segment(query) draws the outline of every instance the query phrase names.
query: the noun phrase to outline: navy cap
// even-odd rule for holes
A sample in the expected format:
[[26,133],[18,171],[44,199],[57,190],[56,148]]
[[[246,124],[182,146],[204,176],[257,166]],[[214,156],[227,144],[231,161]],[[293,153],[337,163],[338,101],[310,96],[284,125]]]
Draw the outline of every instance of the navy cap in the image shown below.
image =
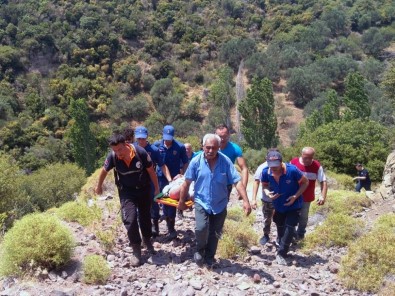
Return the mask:
[[143,138],[144,138],[144,139],[148,137],[148,132],[147,128],[146,128],[143,126],[138,126],[137,128],[136,126],[135,133],[135,137],[136,139]]
[[163,129],[163,140],[173,140],[174,134],[175,131],[173,126],[169,125],[166,125]]
[[268,164],[268,167],[277,167],[281,165],[282,163],[282,154],[277,151],[269,151],[266,157],[266,160]]

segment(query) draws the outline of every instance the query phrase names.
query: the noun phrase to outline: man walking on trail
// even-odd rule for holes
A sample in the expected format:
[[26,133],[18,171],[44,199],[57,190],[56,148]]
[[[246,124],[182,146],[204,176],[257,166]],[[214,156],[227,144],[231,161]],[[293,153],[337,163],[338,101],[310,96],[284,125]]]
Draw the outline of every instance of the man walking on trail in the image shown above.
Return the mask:
[[310,206],[311,202],[315,200],[315,191],[316,179],[320,183],[321,195],[317,201],[317,205],[324,205],[327,195],[327,184],[326,177],[324,171],[322,167],[318,161],[314,159],[315,152],[314,148],[310,147],[303,147],[300,157],[293,158],[290,163],[296,166],[306,177],[309,181],[309,184],[307,188],[303,193],[303,203],[296,233],[296,240],[304,239],[306,231],[306,227],[308,222],[308,218]]
[[[145,149],[148,154],[151,158],[153,162],[154,166],[154,170],[160,168],[164,177],[166,178],[169,183],[172,179],[169,170],[166,165],[165,165],[157,147],[154,145],[149,143],[147,139],[148,137],[148,130],[143,126],[138,126],[135,130],[135,136],[136,142],[135,144]],[[154,185],[152,182],[151,185],[152,188],[151,193],[152,203],[151,208],[152,230],[152,235],[155,237],[159,235],[159,229],[160,209],[159,204],[153,201],[155,196],[154,193]]]
[[139,226],[143,237],[143,241],[148,251],[153,254],[154,250],[151,241],[151,221],[150,217],[151,199],[151,181],[154,185],[154,190],[155,194],[159,194],[159,189],[158,180],[154,170],[151,158],[143,148],[126,143],[124,135],[120,134],[114,134],[109,140],[109,144],[112,150],[108,155],[101,171],[97,185],[95,189],[95,193],[100,195],[103,191],[103,183],[108,173],[111,169],[115,169],[115,182],[117,186],[121,205],[122,219],[127,232],[130,244],[133,250],[131,261],[131,265],[135,267],[141,265],[141,244],[142,240],[140,235]]
[[[262,189],[262,204],[263,222],[264,226],[263,231],[263,235],[258,242],[262,245],[265,245],[270,239],[269,237],[271,225],[274,213],[274,209],[272,201],[269,197],[265,195],[264,191]],[[251,207],[255,210],[257,207],[257,195],[258,191],[261,181],[262,173],[263,169],[268,167],[266,160],[265,162],[259,165],[254,175],[254,180],[252,194],[252,200]],[[278,148],[272,148],[267,151],[278,151]]]
[[364,168],[362,164],[360,163],[356,163],[355,165],[357,170],[358,176],[353,178],[353,180],[357,180],[357,183],[355,189],[356,192],[360,192],[363,187],[366,191],[370,191],[371,189],[371,181],[370,179],[368,170]]
[[228,195],[227,184],[236,184],[236,188],[243,200],[243,205],[244,211],[247,216],[251,213],[251,209],[245,187],[241,181],[239,175],[230,160],[222,154],[218,152],[221,140],[218,135],[212,134],[206,134],[203,139],[203,152],[192,159],[185,174],[185,180],[181,187],[180,198],[178,208],[181,210],[186,210],[185,201],[190,184],[194,181],[195,199],[195,221],[196,251],[194,255],[194,260],[198,265],[204,262],[211,268],[215,262],[215,255],[217,248],[219,238],[221,234],[227,213]]
[[[224,124],[223,124],[216,127],[216,134],[220,137],[221,141],[220,148],[220,152],[226,155],[230,159],[233,165],[236,161],[241,170],[241,180],[245,188],[247,188],[248,180],[248,168],[245,160],[242,155],[242,149],[235,143],[230,141],[230,135],[229,128]],[[229,197],[233,187],[230,184],[228,187],[229,193]]]
[[303,202],[302,194],[306,189],[308,185],[308,180],[301,171],[291,164],[282,163],[282,155],[276,151],[271,151],[266,155],[266,160],[268,164],[267,168],[263,169],[261,179],[264,192],[273,202],[275,210],[273,220],[276,224],[277,228],[277,240],[279,247],[276,258],[278,265],[287,265],[286,258],[290,245],[294,236],[295,228],[298,222]]
[[[163,136],[161,141],[157,141],[155,144],[158,148],[163,161],[169,169],[172,180],[173,179],[180,174],[183,174],[188,166],[188,158],[186,152],[185,146],[181,143],[174,139],[174,135],[175,131],[173,126],[167,124],[163,129]],[[168,239],[172,240],[177,237],[177,233],[175,230],[175,226],[176,208],[171,206],[163,205],[163,212],[166,220],[168,231]],[[156,170],[158,177],[158,179],[161,192],[165,186],[169,184],[169,182],[164,175],[161,169],[160,170],[157,166]],[[182,168],[180,168],[180,163],[184,164]]]

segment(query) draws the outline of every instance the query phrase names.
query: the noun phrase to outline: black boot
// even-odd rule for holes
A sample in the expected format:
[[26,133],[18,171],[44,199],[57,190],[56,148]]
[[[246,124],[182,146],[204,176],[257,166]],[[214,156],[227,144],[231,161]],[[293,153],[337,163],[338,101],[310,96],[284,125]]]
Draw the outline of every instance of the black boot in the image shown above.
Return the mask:
[[141,245],[139,244],[131,244],[131,246],[133,250],[132,255],[130,259],[130,263],[133,267],[137,267],[141,265]]
[[155,219],[153,219],[152,222],[152,236],[155,237],[159,236],[159,220]]
[[177,234],[175,230],[175,219],[173,218],[167,217],[166,220],[168,231],[168,236],[167,234],[168,239],[172,240],[176,238],[177,238]]
[[151,238],[147,237],[143,237],[143,242],[145,247],[149,254],[155,254],[155,251],[151,241]]

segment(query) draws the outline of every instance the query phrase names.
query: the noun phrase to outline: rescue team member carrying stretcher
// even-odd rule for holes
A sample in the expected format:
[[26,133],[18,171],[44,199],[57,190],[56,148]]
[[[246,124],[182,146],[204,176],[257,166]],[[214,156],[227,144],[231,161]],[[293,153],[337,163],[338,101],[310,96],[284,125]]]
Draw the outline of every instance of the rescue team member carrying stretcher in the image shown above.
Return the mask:
[[181,187],[180,198],[178,209],[182,210],[186,209],[185,201],[188,194],[188,190],[192,182],[195,181],[194,189],[195,211],[195,221],[196,251],[194,255],[194,259],[197,264],[205,263],[211,268],[215,262],[215,255],[217,248],[219,238],[221,235],[227,213],[228,195],[228,184],[236,184],[236,188],[243,200],[243,205],[244,211],[247,216],[251,213],[251,209],[245,187],[242,182],[240,177],[233,164],[228,157],[218,152],[220,147],[221,139],[218,135],[212,134],[206,134],[203,139],[203,147],[204,153],[202,153],[192,159],[185,174],[185,181]]
[[155,195],[159,194],[159,189],[158,180],[154,170],[151,158],[143,148],[126,143],[124,135],[120,134],[114,134],[109,140],[109,144],[112,150],[108,155],[100,174],[98,183],[95,189],[95,193],[100,195],[103,191],[103,183],[108,173],[111,169],[115,169],[115,182],[117,186],[121,204],[122,220],[124,225],[127,230],[127,234],[133,251],[131,261],[131,265],[135,267],[141,265],[141,243],[142,241],[139,230],[139,226],[143,237],[143,241],[147,249],[150,253],[155,252],[150,239],[152,235],[150,213],[152,199],[151,198],[151,180],[154,185]]

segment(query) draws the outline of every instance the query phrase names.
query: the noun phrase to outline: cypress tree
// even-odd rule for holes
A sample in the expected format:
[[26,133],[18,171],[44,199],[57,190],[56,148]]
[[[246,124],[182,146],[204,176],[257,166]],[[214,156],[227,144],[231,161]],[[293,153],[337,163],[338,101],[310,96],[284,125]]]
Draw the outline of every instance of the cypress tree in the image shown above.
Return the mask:
[[368,97],[364,89],[364,85],[365,81],[362,75],[358,73],[350,73],[346,79],[346,89],[344,99],[344,104],[346,108],[343,118],[348,121],[359,118],[364,119],[369,118],[371,110]]
[[87,173],[89,175],[93,173],[95,168],[96,158],[96,142],[93,134],[90,129],[90,125],[88,108],[87,104],[84,99],[78,99],[76,100],[71,100],[70,107],[70,112],[72,119],[71,123],[70,134],[69,134],[72,146],[72,154],[74,158],[77,165],[84,169]]
[[239,109],[242,116],[242,123],[241,130],[248,145],[253,149],[257,149],[275,147],[278,143],[278,136],[276,135],[277,121],[274,110],[275,110],[275,106],[273,93],[272,82],[267,78],[262,79],[254,78],[252,82],[251,88],[247,90],[247,94],[246,99],[241,102],[239,106]]

